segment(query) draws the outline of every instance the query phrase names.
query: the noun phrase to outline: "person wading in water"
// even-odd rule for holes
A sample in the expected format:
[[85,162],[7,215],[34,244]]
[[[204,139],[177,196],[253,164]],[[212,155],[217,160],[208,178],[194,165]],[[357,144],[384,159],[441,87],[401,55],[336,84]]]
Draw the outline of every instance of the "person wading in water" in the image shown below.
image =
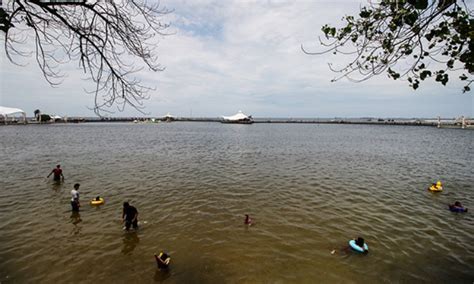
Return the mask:
[[56,168],[53,169],[47,177],[48,179],[53,173],[53,180],[57,182],[64,181],[64,176],[60,167],[60,165],[57,165]]

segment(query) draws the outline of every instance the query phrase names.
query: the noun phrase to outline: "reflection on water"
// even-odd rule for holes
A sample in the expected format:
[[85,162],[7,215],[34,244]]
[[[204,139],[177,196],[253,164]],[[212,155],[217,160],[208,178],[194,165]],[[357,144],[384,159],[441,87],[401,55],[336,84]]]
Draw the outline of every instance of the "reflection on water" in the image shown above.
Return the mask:
[[154,276],[154,278],[153,278],[155,282],[163,282],[169,278],[170,278],[172,274],[171,275],[170,269],[161,269],[156,268]]
[[[16,283],[166,282],[183,283],[355,282],[362,283],[387,282],[441,282],[472,283],[474,256],[474,202],[473,151],[474,131],[413,127],[338,125],[224,125],[216,123],[170,123],[166,124],[96,124],[17,126],[0,126],[0,148],[3,154],[0,169],[0,282],[7,280]],[[138,210],[143,224],[138,232],[124,232],[120,222],[123,201],[130,201]],[[166,248],[173,256],[170,273],[158,272],[152,254]],[[367,256],[344,251],[348,240],[362,235],[371,249]],[[67,179],[59,186],[43,178],[50,168],[60,162]],[[70,192],[75,182],[81,184],[81,212],[71,216]],[[457,200],[470,209],[466,215],[449,212],[447,205]],[[439,179],[444,182],[444,192],[435,194],[426,190],[430,183]],[[106,199],[106,204],[96,208],[86,202],[99,195]],[[243,225],[244,214],[249,214],[257,225]]]
[[123,240],[122,253],[126,255],[131,253],[135,249],[138,244],[140,240],[136,231],[131,231],[129,232],[125,232],[123,238]]
[[79,225],[82,221],[81,217],[79,212],[72,212],[70,219],[71,219],[71,223],[74,225],[72,230],[71,235],[76,235],[80,233],[82,228],[83,227]]
[[53,181],[52,183],[51,181],[52,188],[53,190],[58,191],[62,189],[62,187],[63,183],[58,181]]

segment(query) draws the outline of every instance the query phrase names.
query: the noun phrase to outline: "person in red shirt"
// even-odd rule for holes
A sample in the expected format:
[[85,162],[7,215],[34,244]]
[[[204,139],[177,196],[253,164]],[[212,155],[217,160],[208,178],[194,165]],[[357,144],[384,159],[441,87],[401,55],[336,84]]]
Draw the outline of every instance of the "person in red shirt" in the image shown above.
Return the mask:
[[53,180],[56,181],[60,181],[62,177],[63,182],[64,180],[64,175],[62,173],[62,168],[61,170],[60,165],[57,165],[56,168],[53,169],[47,177],[48,179],[53,173]]

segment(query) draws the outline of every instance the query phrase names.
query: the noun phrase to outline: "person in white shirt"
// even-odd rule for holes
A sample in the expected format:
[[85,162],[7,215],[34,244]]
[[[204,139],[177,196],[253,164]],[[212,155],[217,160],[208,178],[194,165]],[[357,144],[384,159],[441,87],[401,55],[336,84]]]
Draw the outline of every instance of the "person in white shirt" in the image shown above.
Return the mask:
[[71,197],[72,195],[71,201],[72,211],[75,212],[79,212],[80,203],[79,200],[79,191],[80,184],[76,183],[73,190],[71,190]]

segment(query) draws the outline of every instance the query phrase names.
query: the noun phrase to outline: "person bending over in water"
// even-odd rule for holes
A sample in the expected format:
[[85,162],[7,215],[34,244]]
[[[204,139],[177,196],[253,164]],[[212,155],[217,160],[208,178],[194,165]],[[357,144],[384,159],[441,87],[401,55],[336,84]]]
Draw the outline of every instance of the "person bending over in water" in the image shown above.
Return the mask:
[[169,265],[171,259],[169,255],[163,252],[158,256],[155,252],[155,257],[157,265],[159,269],[167,269]]
[[48,179],[53,173],[53,180],[56,181],[61,181],[61,177],[63,182],[64,180],[64,175],[62,173],[62,168],[61,170],[60,165],[57,165],[56,168],[53,169],[47,177]]
[[122,218],[125,225],[124,229],[128,231],[132,225],[134,229],[138,229],[138,219],[137,221],[138,216],[138,212],[136,208],[128,204],[130,203],[124,201],[123,206],[123,211]]
[[245,217],[244,224],[249,225],[249,226],[252,225],[252,220],[247,213],[246,215],[245,213]]

